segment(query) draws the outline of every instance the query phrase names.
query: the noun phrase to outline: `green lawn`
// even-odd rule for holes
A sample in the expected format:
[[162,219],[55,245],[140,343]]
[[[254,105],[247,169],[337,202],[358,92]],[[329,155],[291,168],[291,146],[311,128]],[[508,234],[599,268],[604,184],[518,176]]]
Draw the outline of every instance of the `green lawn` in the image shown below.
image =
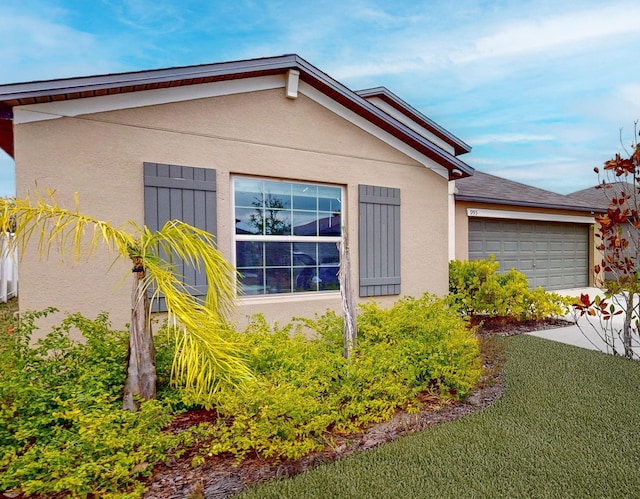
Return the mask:
[[583,498],[640,497],[640,363],[524,335],[508,339],[506,373],[507,389],[502,399],[483,411],[317,469],[293,479],[271,482],[245,493],[242,498],[412,498],[416,497],[453,498],[469,497],[488,498]]

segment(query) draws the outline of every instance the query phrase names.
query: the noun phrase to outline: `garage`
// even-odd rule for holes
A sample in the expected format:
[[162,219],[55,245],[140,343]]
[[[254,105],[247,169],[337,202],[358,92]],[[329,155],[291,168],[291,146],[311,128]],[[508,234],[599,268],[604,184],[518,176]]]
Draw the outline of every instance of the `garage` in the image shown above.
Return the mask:
[[468,218],[468,260],[487,259],[493,254],[500,263],[500,270],[505,271],[514,268],[524,273],[532,287],[542,286],[548,290],[554,290],[589,286],[589,224],[523,220],[514,220],[494,218]]

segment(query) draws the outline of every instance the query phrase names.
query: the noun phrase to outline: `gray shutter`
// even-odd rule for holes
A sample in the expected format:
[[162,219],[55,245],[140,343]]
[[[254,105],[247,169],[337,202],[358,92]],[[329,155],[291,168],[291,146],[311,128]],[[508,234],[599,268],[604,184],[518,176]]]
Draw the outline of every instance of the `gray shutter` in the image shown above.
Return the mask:
[[[216,171],[211,169],[144,162],[144,201],[145,223],[152,231],[157,230],[170,220],[180,220],[216,235]],[[176,261],[177,272],[184,277],[185,284],[194,290],[194,296],[204,298],[206,292],[206,279],[203,272],[198,272],[190,266],[186,266],[182,261]],[[161,297],[154,306],[153,311],[163,311],[167,309]]]
[[396,188],[390,188],[366,185],[359,185],[359,269],[360,297],[400,294],[400,190]]

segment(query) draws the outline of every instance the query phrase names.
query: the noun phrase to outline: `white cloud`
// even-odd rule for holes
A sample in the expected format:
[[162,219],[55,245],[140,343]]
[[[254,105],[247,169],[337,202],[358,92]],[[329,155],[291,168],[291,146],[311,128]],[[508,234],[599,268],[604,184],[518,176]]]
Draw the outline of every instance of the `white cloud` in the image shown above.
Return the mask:
[[0,7],[0,17],[3,21],[3,31],[0,46],[0,58],[2,65],[0,72],[0,84],[22,81],[48,79],[96,73],[117,66],[109,53],[109,49],[105,44],[101,44],[93,34],[73,28],[64,22],[65,13],[60,11],[51,12],[51,19],[46,18],[49,13],[46,9],[37,14],[8,9]]
[[524,21],[510,21],[493,33],[479,38],[475,42],[472,50],[451,54],[452,62],[463,63],[502,57],[519,57],[534,52],[545,52],[546,56],[554,58],[554,51],[562,51],[568,48],[583,51],[586,44],[596,41],[601,42],[603,38],[619,39],[631,33],[640,33],[640,24],[635,16],[630,14],[636,7],[617,5],[609,5],[604,7],[576,12],[570,12],[552,17],[545,17]]
[[542,135],[518,133],[501,133],[499,134],[492,134],[475,137],[471,137],[465,140],[467,142],[472,146],[488,144],[503,143],[525,143],[547,141],[552,141],[556,139],[556,137],[552,135]]
[[598,180],[596,175],[586,162],[575,158],[546,158],[542,160],[525,163],[507,167],[483,167],[481,170],[494,175],[554,192],[568,194],[597,184]]
[[[510,6],[478,9],[472,16],[455,15],[462,7],[450,7],[447,11],[422,9],[420,21],[413,17],[398,18],[398,22],[404,22],[401,29],[390,30],[380,37],[385,41],[368,48],[369,38],[363,33],[362,46],[350,57],[329,58],[328,63],[332,74],[339,78],[359,79],[389,75],[410,74],[419,81],[420,77],[437,86],[439,76],[444,74],[447,81],[471,88],[481,84],[499,81],[510,75],[521,73],[526,68],[534,78],[557,64],[558,69],[597,64],[608,58],[614,57],[617,49],[627,47],[632,40],[640,40],[640,24],[631,13],[637,10],[636,6],[627,2],[588,7],[583,4],[561,4],[557,5],[517,2]],[[448,23],[435,16],[446,16]]]
[[155,35],[171,33],[184,28],[186,24],[184,14],[189,14],[189,10],[184,3],[180,2],[161,0],[102,0],[103,4],[117,15],[118,21],[127,26],[136,30],[145,31],[153,31]]
[[18,60],[24,57],[43,57],[43,52],[53,54],[59,51],[75,49],[93,45],[93,37],[87,33],[83,33],[58,23],[52,22],[41,18],[23,15],[17,15],[0,11],[3,21],[3,42],[0,48],[0,56],[14,60]]

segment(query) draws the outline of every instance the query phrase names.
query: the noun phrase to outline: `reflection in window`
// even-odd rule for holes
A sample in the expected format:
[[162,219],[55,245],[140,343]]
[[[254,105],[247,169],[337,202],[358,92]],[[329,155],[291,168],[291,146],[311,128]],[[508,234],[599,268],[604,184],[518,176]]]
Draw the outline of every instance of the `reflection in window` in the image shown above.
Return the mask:
[[310,184],[274,181],[241,177],[235,177],[234,182],[234,200],[236,224],[236,266],[241,276],[239,282],[244,294],[253,295],[284,293],[332,291],[339,289],[338,273],[340,261],[337,243],[341,241],[341,211],[342,189],[338,187]]

